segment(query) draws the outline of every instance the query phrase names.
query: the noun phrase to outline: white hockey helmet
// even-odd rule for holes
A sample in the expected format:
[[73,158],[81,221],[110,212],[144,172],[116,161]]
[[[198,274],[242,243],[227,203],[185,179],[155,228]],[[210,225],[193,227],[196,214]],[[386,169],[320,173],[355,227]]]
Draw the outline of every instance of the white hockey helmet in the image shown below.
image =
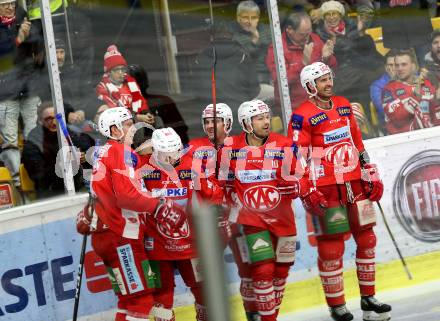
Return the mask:
[[182,148],[182,143],[180,137],[173,128],[167,127],[169,128],[163,128],[154,130],[153,134],[151,139],[154,150],[158,152],[169,153],[179,152]]
[[[300,77],[302,87],[304,88],[310,97],[316,96],[317,94],[316,85],[315,80],[324,75],[329,73],[333,79],[333,74],[331,68],[327,65],[321,62],[316,62],[311,64],[304,67],[301,72]],[[308,84],[313,88],[313,92],[311,92],[307,85]]]
[[[238,112],[238,117],[239,123],[245,132],[249,133],[253,133],[252,123],[251,121],[252,117],[262,114],[271,112],[270,108],[267,104],[260,100],[254,100],[250,101],[243,102],[239,107]],[[250,132],[247,130],[245,124],[246,124],[251,128]]]
[[104,136],[109,138],[119,140],[124,136],[119,137],[115,137],[111,136],[111,126],[115,126],[122,131],[122,123],[127,120],[134,118],[131,113],[127,108],[123,107],[115,107],[113,108],[109,108],[102,112],[99,118],[98,122],[98,126],[100,133]]
[[[224,119],[223,120],[225,133],[229,134],[232,128],[233,120],[233,116],[231,108],[226,104],[224,103],[217,103],[216,106],[216,117]],[[206,118],[214,118],[214,109],[213,104],[208,104],[205,108],[202,113],[202,124],[204,132],[206,133],[204,122],[205,117]]]

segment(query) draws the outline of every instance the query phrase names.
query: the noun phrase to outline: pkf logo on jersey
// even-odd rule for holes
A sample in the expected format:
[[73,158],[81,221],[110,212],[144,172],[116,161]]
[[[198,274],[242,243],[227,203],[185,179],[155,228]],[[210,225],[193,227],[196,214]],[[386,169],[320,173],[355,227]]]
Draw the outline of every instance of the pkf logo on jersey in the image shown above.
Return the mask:
[[270,181],[274,180],[276,177],[276,171],[274,170],[242,170],[238,171],[238,179],[243,183],[263,182]]
[[404,164],[397,177],[393,190],[393,205],[399,221],[407,232],[415,238],[421,241],[428,242],[440,241],[440,150],[429,150],[419,153],[412,157]]
[[334,130],[327,132],[324,133],[324,144],[332,144],[351,137],[350,130],[348,126],[343,126],[345,127],[338,128]]
[[119,259],[124,275],[126,281],[128,286],[129,293],[131,294],[139,292],[145,289],[142,283],[138,272],[135,263],[133,253],[131,246],[128,244],[118,247],[117,246],[117,251]]
[[155,197],[177,197],[186,196],[187,194],[187,189],[186,187],[184,188],[154,188],[152,191],[152,196]]
[[260,186],[255,186],[248,189],[244,192],[244,203],[247,208],[261,212],[271,210],[277,207],[280,202],[281,198],[279,192],[275,187],[268,185],[258,185]]

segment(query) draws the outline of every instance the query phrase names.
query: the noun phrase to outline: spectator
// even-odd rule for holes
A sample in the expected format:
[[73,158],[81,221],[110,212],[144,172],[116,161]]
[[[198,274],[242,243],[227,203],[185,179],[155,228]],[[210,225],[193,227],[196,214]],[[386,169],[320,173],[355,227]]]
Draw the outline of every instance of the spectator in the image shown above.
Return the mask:
[[417,76],[417,63],[415,55],[410,51],[401,51],[396,53],[395,60],[396,80],[390,82],[384,87],[383,94],[383,107],[385,115],[386,128],[389,134],[405,132],[418,129],[431,127],[440,123],[440,108],[437,100],[435,97],[435,90],[431,83],[428,79],[424,79],[424,75]]
[[152,123],[152,118],[148,115],[148,108],[147,103],[141,92],[139,87],[134,78],[127,74],[127,63],[115,45],[110,45],[104,57],[104,74],[96,89],[97,97],[110,107],[124,107],[131,110],[133,114],[135,114],[137,121],[142,121],[148,123]]
[[414,48],[419,62],[422,62],[424,56],[428,51],[427,46],[429,39],[429,34],[433,31],[429,13],[428,6],[426,0],[379,0],[380,10],[380,18],[379,22],[382,27],[383,41],[385,47],[400,50]]
[[424,58],[425,62],[424,67],[427,70],[429,79],[431,82],[438,90],[440,81],[440,30],[434,30],[431,35],[430,47],[430,51],[426,54]]
[[40,43],[35,43],[43,39],[37,39],[32,43],[29,36],[32,30],[31,22],[26,17],[26,13],[22,8],[18,6],[15,0],[0,0],[0,80],[0,135],[3,142],[0,157],[11,173],[15,184],[19,187],[20,183],[19,177],[20,153],[18,146],[18,121],[20,114],[23,121],[24,127],[23,132],[25,139],[36,123],[37,113],[37,106],[40,100],[31,90],[31,78],[32,74],[35,70],[33,57],[37,57],[39,53],[35,50],[42,48]]
[[241,1],[237,7],[236,17],[236,21],[231,24],[231,31],[233,35],[233,40],[237,41],[246,51],[251,59],[252,59],[258,76],[258,81],[260,85],[260,91],[255,99],[258,99],[268,101],[274,98],[273,87],[270,83],[271,79],[270,75],[265,63],[265,59],[268,47],[271,42],[271,36],[270,29],[264,24],[259,24],[260,16],[260,8],[254,1],[250,0],[251,1]]
[[167,96],[147,93],[149,86],[149,79],[146,71],[142,66],[133,64],[128,66],[128,72],[136,81],[140,88],[142,95],[146,99],[150,114],[153,118],[151,122],[155,128],[172,127],[178,134],[181,138],[183,144],[188,143],[189,139],[187,134],[188,128],[184,121],[184,120],[175,103],[171,98]]
[[[64,193],[64,183],[63,178],[56,175],[55,169],[57,156],[59,149],[57,134],[57,128],[55,116],[55,109],[52,102],[43,102],[38,109],[38,124],[29,134],[28,138],[25,143],[23,151],[22,161],[30,177],[34,181],[38,199],[48,197]],[[80,159],[81,163],[85,164],[85,151],[94,144],[92,144],[72,133],[71,134],[72,140],[76,146],[80,147],[81,152]],[[82,173],[79,172],[75,177],[75,187],[80,188],[83,184],[81,177]]]
[[378,78],[380,74],[382,66],[382,57],[376,50],[373,39],[365,33],[365,21],[358,16],[357,25],[354,21],[344,18],[345,14],[344,6],[338,1],[333,0],[322,3],[321,8],[323,19],[316,28],[316,31],[323,41],[333,40],[334,44],[334,53],[338,62],[338,69],[336,70],[335,87],[335,94],[345,96],[351,101],[355,101],[360,103],[364,106],[368,106],[370,101],[368,89],[373,80]]
[[382,104],[382,95],[383,89],[390,81],[394,79],[395,75],[395,51],[389,51],[385,56],[384,61],[385,59],[385,73],[378,79],[373,82],[370,87],[370,94],[371,100],[376,110],[379,121],[382,128],[384,128],[385,124],[384,112]]
[[[307,94],[302,88],[300,80],[300,73],[304,66],[319,61],[323,61],[332,67],[336,67],[336,60],[333,54],[333,40],[327,40],[325,45],[316,33],[312,33],[312,25],[310,17],[306,13],[301,12],[291,14],[286,21],[284,31],[282,35],[284,54],[286,66],[287,78],[289,84],[291,104],[293,110],[308,98]],[[279,104],[278,85],[276,71],[276,66],[274,57],[273,46],[269,45],[266,62],[275,84],[275,94],[277,106]]]
[[[216,53],[216,93],[218,102],[223,102],[230,106],[233,111],[237,111],[240,104],[244,101],[250,100],[258,95],[259,88],[257,72],[253,67],[253,63],[248,54],[237,42],[232,39],[233,35],[225,25],[218,24],[214,34],[214,42]],[[195,91],[198,95],[199,101],[196,103],[200,106],[205,106],[212,103],[211,86],[211,75],[213,59],[211,46],[200,53],[197,57],[194,64]],[[239,128],[238,124],[234,124],[233,130],[238,132]]]
[[[81,75],[76,65],[68,64],[65,61],[66,54],[64,41],[60,39],[55,39],[57,61],[58,63],[60,80],[61,84],[63,99],[65,103],[65,113],[68,124],[77,125],[81,123],[85,120],[85,114],[83,110],[76,110],[75,106],[80,106],[83,97],[85,93],[84,87],[82,83]],[[34,83],[35,81],[34,87],[38,88],[38,95],[42,101],[48,101],[52,99],[52,93],[49,76],[49,72],[44,62],[43,61],[44,68],[41,68],[39,75],[35,77]]]

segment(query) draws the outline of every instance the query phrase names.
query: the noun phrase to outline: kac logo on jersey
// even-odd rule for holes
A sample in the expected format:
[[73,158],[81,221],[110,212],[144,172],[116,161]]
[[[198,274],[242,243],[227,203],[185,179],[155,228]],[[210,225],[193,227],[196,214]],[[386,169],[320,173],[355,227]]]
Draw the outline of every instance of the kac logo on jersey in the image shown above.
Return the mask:
[[160,180],[161,178],[161,171],[159,170],[142,170],[141,173],[143,179],[146,180]]
[[268,185],[261,185],[255,186],[250,188],[245,191],[244,196],[244,203],[247,208],[260,212],[271,210],[277,207],[281,200],[280,194],[276,188],[272,186]]
[[341,107],[337,108],[337,111],[340,116],[350,116],[351,114],[351,108],[347,106],[343,106],[345,107]]
[[186,187],[184,188],[167,188],[159,189],[161,188],[156,188],[152,190],[152,196],[155,197],[177,197],[186,196],[187,194],[187,189]]
[[348,126],[345,126],[340,128],[327,132],[324,133],[324,144],[330,144],[338,142],[351,137],[350,130]]
[[302,129],[304,117],[300,115],[296,114],[293,114],[291,118],[292,124],[292,129],[296,130],[300,130]]
[[309,118],[309,121],[312,126],[315,126],[321,123],[326,120],[328,120],[328,117],[326,113],[322,112]]
[[132,294],[144,290],[144,287],[141,281],[135,262],[131,246],[129,244],[117,247],[117,251],[120,263],[129,289],[129,293]]
[[243,183],[264,182],[271,181],[275,179],[276,177],[276,171],[274,170],[241,170],[239,171],[238,172],[238,177],[239,181]]

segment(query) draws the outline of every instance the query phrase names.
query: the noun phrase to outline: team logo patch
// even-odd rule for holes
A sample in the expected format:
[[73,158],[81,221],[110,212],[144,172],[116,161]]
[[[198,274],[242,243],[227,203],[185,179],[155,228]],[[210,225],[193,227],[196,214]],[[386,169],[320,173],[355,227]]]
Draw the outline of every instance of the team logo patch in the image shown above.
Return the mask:
[[390,91],[384,91],[383,94],[383,103],[387,103],[393,100],[393,97]]
[[401,96],[405,95],[405,90],[403,89],[397,89],[395,92],[397,96]]
[[179,170],[178,175],[179,175],[179,179],[182,180],[188,180],[192,179],[193,175],[192,170]]
[[248,208],[260,212],[271,210],[277,207],[280,202],[281,198],[279,192],[275,187],[268,185],[261,185],[255,186],[250,188],[246,190],[243,197],[244,199],[244,205]]
[[150,237],[146,237],[144,240],[144,246],[146,251],[152,251],[154,248],[154,238]]
[[309,123],[313,126],[315,126],[321,123],[326,120],[328,120],[328,117],[326,113],[322,112],[309,118]]
[[304,117],[297,114],[293,114],[291,118],[292,124],[292,129],[300,130],[302,129]]
[[141,173],[143,179],[146,180],[160,180],[161,178],[161,171],[159,170],[142,170]]
[[125,151],[124,154],[124,160],[125,164],[130,166],[131,167],[136,167],[138,163],[138,160],[137,156],[133,153],[129,151]]
[[246,158],[247,154],[247,152],[246,150],[236,149],[234,150],[229,151],[229,158],[232,159],[242,159]]
[[350,116],[351,114],[351,108],[347,106],[343,106],[345,107],[341,107],[337,108],[337,111],[340,116]]
[[244,183],[263,182],[271,181],[275,179],[276,177],[276,171],[274,170],[240,170],[237,175],[240,182]]
[[117,251],[119,259],[125,279],[128,286],[128,290],[130,294],[136,293],[145,289],[141,281],[141,279],[137,270],[131,246],[128,244],[121,246],[117,247]]
[[264,158],[272,159],[276,159],[281,160],[284,158],[284,151],[282,150],[272,150],[268,149],[264,151]]
[[188,191],[187,190],[186,186],[185,188],[164,188],[162,189],[158,188],[154,188],[152,191],[152,197],[177,197],[186,196]]
[[198,159],[206,159],[211,158],[215,156],[215,151],[212,149],[208,150],[196,150],[193,154],[193,158]]
[[330,144],[338,142],[346,139],[351,137],[350,130],[348,126],[346,126],[327,132],[324,133],[324,144]]

